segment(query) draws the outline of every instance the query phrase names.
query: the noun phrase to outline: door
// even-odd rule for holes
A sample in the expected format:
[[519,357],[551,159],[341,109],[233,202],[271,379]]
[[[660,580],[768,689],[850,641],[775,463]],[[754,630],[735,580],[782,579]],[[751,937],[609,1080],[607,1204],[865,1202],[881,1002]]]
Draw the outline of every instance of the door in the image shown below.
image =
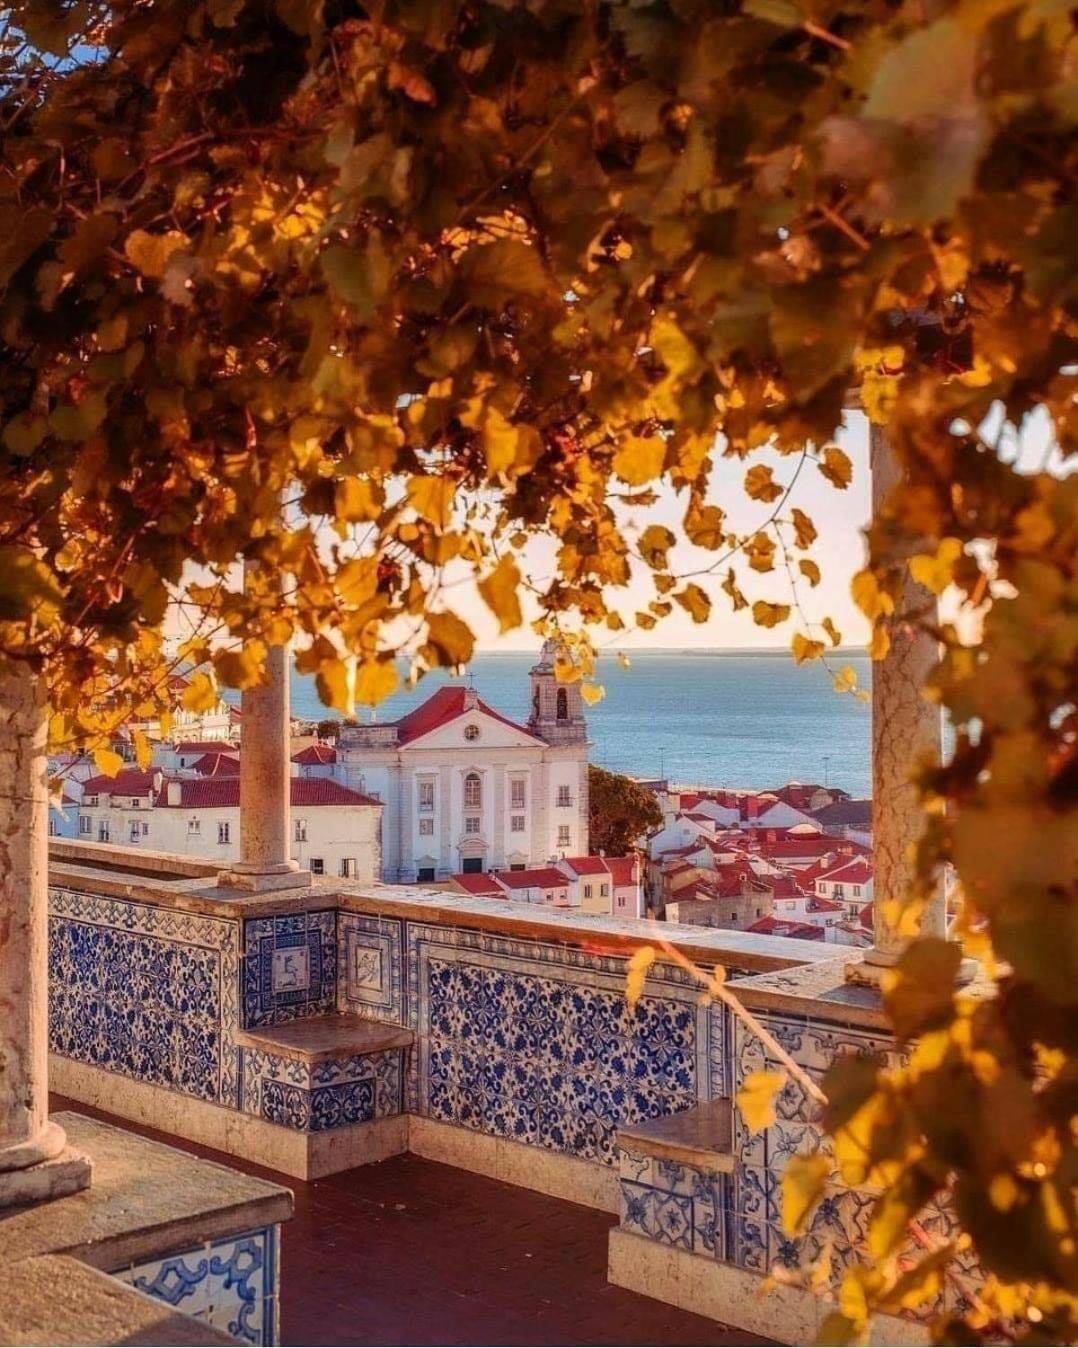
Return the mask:
[[483,873],[483,857],[466,857],[462,859],[462,873]]

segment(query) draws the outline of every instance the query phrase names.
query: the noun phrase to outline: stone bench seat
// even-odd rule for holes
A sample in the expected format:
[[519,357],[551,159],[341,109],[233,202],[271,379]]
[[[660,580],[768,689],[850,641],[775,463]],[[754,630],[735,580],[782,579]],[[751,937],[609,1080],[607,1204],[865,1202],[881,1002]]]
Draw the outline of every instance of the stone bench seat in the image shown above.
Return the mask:
[[332,1061],[357,1057],[410,1047],[415,1039],[414,1033],[405,1027],[347,1013],[307,1018],[271,1026],[236,1032],[236,1045],[261,1051],[311,1066]]
[[617,1131],[618,1147],[625,1152],[675,1162],[709,1172],[732,1173],[736,1164],[733,1151],[731,1099],[719,1098],[701,1103],[685,1111],[639,1123],[622,1125]]

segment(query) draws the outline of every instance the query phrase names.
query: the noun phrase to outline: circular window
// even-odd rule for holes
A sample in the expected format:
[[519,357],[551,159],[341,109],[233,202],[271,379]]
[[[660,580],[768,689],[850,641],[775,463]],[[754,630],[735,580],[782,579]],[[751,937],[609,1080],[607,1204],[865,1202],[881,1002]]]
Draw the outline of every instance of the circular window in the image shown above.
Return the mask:
[[468,741],[474,741],[478,739],[480,731],[478,726],[474,724],[468,724],[464,730],[464,738]]

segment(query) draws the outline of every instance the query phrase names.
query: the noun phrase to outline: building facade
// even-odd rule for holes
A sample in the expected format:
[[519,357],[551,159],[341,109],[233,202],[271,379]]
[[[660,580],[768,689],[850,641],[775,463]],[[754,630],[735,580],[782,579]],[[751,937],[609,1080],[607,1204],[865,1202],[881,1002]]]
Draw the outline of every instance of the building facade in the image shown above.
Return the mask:
[[375,796],[383,802],[383,878],[389,882],[442,881],[457,873],[513,871],[546,866],[559,857],[588,853],[588,746],[580,685],[559,683],[554,673],[554,649],[549,642],[531,672],[531,713],[525,726],[515,723],[483,702],[474,688],[453,683],[395,722],[342,727],[336,753],[336,779],[351,789]]

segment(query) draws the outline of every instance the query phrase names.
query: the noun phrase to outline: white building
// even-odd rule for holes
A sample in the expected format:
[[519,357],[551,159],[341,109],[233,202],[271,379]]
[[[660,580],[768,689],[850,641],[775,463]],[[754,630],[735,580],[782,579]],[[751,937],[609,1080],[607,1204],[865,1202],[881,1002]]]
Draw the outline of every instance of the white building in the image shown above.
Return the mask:
[[512,871],[546,867],[558,858],[588,852],[588,748],[580,685],[559,683],[554,674],[554,646],[548,642],[531,673],[532,709],[527,725],[518,725],[484,703],[473,688],[450,683],[396,722],[341,727],[336,756],[337,781],[383,801],[383,878],[390,882],[441,881],[459,872]]
[[482,874],[460,873],[452,877],[453,887],[470,896],[524,902],[577,910],[582,913],[609,916],[644,917],[644,905],[640,863],[637,856],[609,857],[595,856],[561,858],[549,866]]
[[839,862],[834,868],[815,877],[814,890],[817,897],[843,904],[850,919],[856,919],[861,909],[873,899],[873,872],[869,863],[861,856]]
[[[78,809],[79,835],[83,840],[134,846],[228,863],[239,859],[239,776],[169,777],[160,770],[140,771],[128,769],[113,778],[99,776],[86,781]],[[292,858],[313,874],[372,881],[379,877],[381,804],[328,779],[291,779]]]

